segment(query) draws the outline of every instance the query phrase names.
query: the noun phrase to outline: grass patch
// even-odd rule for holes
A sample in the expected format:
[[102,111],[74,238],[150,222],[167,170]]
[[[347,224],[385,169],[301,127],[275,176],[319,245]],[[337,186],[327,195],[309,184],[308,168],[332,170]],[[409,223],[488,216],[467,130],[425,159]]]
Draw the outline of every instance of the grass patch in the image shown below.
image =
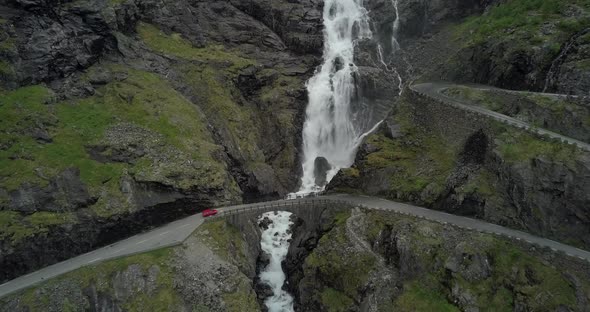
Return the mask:
[[463,187],[462,191],[467,194],[477,193],[487,198],[495,196],[497,193],[495,183],[497,179],[490,171],[484,169],[479,172],[475,178],[471,180],[465,185]]
[[350,310],[348,309],[354,305],[354,301],[341,292],[332,288],[327,288],[322,291],[320,295],[322,304],[326,307],[328,312],[346,312]]
[[221,258],[226,261],[234,264],[241,268],[247,267],[248,261],[245,249],[244,240],[240,231],[239,230],[222,219],[220,220],[205,223],[199,227],[198,232],[199,238]]
[[447,96],[461,100],[467,100],[468,103],[478,105],[490,110],[497,111],[502,111],[503,105],[498,99],[498,97],[493,95],[486,91],[463,86],[447,88],[444,92]]
[[187,65],[180,69],[184,76],[184,79],[193,90],[193,94],[198,94],[200,98],[199,104],[203,110],[204,114],[209,118],[211,122],[228,131],[227,140],[232,142],[246,159],[253,163],[260,162],[264,162],[264,156],[261,150],[258,146],[259,130],[257,126],[259,123],[258,119],[252,108],[238,104],[233,94],[239,94],[239,92],[231,82],[231,78],[233,74],[207,66],[203,67],[194,65]]
[[253,290],[251,284],[246,280],[241,280],[239,285],[237,291],[230,293],[225,293],[222,295],[227,311],[231,312],[254,311],[259,311],[260,308],[256,299],[256,295]]
[[[93,209],[102,216],[108,216],[129,209],[118,185],[124,171],[129,171],[150,181],[155,180],[182,188],[201,188],[223,190],[237,185],[228,186],[225,164],[214,156],[221,148],[213,142],[207,126],[207,122],[198,108],[156,75],[119,66],[105,65],[106,70],[127,75],[127,80],[113,82],[99,89],[96,96],[73,101],[54,103],[54,93],[42,86],[25,87],[13,91],[0,93],[0,116],[2,120],[0,127],[0,188],[9,191],[17,189],[24,183],[33,184],[45,187],[52,178],[68,167],[79,168],[82,182],[87,186],[92,196],[100,197]],[[118,123],[133,124],[152,133],[163,141],[159,146],[170,155],[167,163],[146,156],[134,164],[95,161],[88,153],[87,146],[101,143],[106,130]],[[34,224],[29,222],[19,222],[12,216],[9,226],[0,228],[0,236],[17,238],[32,236],[32,232],[40,233],[53,223],[48,218],[46,226],[41,226],[45,218]],[[32,134],[39,128],[48,132],[52,139],[50,143],[37,141]],[[3,196],[0,202],[4,208],[9,204]],[[114,198],[119,201],[109,205]]]
[[544,264],[538,259],[525,253],[506,241],[492,239],[482,245],[487,246],[483,251],[492,257],[494,266],[491,277],[482,281],[470,283],[459,276],[455,276],[456,280],[463,288],[468,289],[478,298],[478,305],[486,311],[511,311],[516,299],[525,303],[532,311],[543,310],[554,310],[561,306],[576,307],[576,300],[575,291],[569,283],[558,270]]
[[468,18],[460,27],[460,30],[465,33],[470,33],[470,38],[475,42],[482,42],[491,37],[499,37],[508,35],[512,35],[515,31],[532,34],[536,34],[539,30],[542,24],[549,22],[556,23],[563,32],[574,33],[588,26],[590,21],[587,17],[580,19],[566,18],[563,13],[571,6],[576,6],[586,9],[590,8],[590,3],[586,0],[571,0],[567,1],[559,0],[510,0],[494,6],[485,15]]
[[322,277],[322,280],[329,281],[326,286],[333,288],[349,298],[359,298],[358,292],[365,284],[376,262],[375,257],[371,254],[360,252],[354,252],[347,248],[348,242],[345,232],[345,225],[348,213],[341,213],[336,216],[335,223],[335,227],[321,238],[318,247],[305,259],[304,270],[317,270],[317,275]]
[[427,312],[431,311],[450,312],[457,312],[461,310],[449,303],[440,291],[440,289],[434,288],[430,285],[414,281],[404,285],[404,290],[401,296],[394,302],[395,311],[409,312],[418,311],[422,311]]
[[497,141],[498,149],[505,160],[511,163],[518,163],[529,162],[538,157],[543,156],[551,160],[562,162],[571,168],[575,168],[575,160],[580,154],[579,150],[574,146],[553,141],[547,141],[537,138],[532,135],[520,130],[514,130],[506,126],[502,125],[504,132],[499,135]]
[[57,297],[52,296],[53,290],[64,282],[74,286],[78,289],[82,289],[94,285],[98,292],[113,293],[112,283],[114,275],[123,272],[131,265],[140,265],[145,274],[151,266],[157,265],[160,270],[157,276],[156,289],[152,295],[138,291],[124,303],[125,309],[131,311],[167,311],[179,309],[180,298],[174,291],[172,282],[173,270],[168,264],[169,260],[173,254],[173,248],[166,248],[149,252],[117,259],[94,265],[86,266],[53,279],[46,281],[41,284],[15,294],[4,300],[19,296],[21,307],[26,307],[30,312],[45,311],[50,305],[61,307],[60,310],[66,311],[75,304],[69,300],[59,301]]
[[141,39],[154,51],[160,53],[174,56],[185,59],[205,62],[210,63],[229,64],[230,68],[234,70],[256,64],[253,60],[237,56],[237,53],[228,52],[228,49],[220,45],[212,45],[204,47],[194,47],[191,42],[184,38],[179,33],[166,34],[161,30],[150,24],[144,23],[139,23],[137,27],[137,31]]
[[[0,129],[3,133],[2,142],[11,142],[10,148],[0,151],[0,178],[4,187],[9,190],[16,188],[25,181],[44,184],[44,179],[39,179],[33,169],[40,168],[48,178],[69,166],[79,167],[83,182],[91,186],[99,186],[109,180],[118,179],[125,165],[113,163],[100,163],[91,159],[87,153],[85,146],[99,142],[107,128],[121,121],[132,123],[153,131],[164,136],[166,142],[189,154],[192,159],[202,163],[208,172],[207,183],[222,180],[224,167],[210,155],[220,147],[213,143],[206,126],[206,122],[195,106],[180,95],[168,84],[153,74],[124,68],[116,67],[114,71],[123,71],[129,74],[127,80],[106,85],[102,91],[102,95],[76,101],[49,105],[43,104],[50,92],[42,87],[23,88],[3,95],[0,113],[4,120]],[[53,140],[51,144],[39,144],[26,133],[37,124],[45,124],[50,130]]]
[[[418,194],[430,184],[434,183],[442,188],[455,163],[455,151],[433,136],[412,136],[399,140],[390,139],[380,134],[368,136],[367,143],[372,145],[378,147],[378,151],[368,155],[365,165],[368,169],[377,170],[387,168],[395,173],[391,174],[390,185],[390,189],[393,193],[402,195],[403,198],[410,194]],[[421,140],[421,146],[405,144],[409,141],[414,141]]]
[[[233,51],[221,46],[214,46],[196,47],[179,34],[167,34],[150,24],[140,23],[137,30],[142,40],[153,50],[159,53],[171,55],[187,60],[203,62],[203,65],[189,64],[184,64],[178,67],[178,71],[183,75],[183,79],[192,90],[192,94],[199,96],[198,103],[204,113],[217,128],[227,129],[229,133],[222,131],[222,135],[229,134],[224,140],[231,141],[243,155],[247,163],[253,166],[258,162],[264,162],[264,156],[258,146],[258,124],[257,117],[252,108],[238,104],[241,100],[236,95],[240,94],[232,82],[240,69],[257,64],[254,60],[240,56],[239,51]],[[263,97],[263,101],[267,101],[275,94],[267,92]],[[289,84],[293,82],[283,77],[284,81],[276,82]],[[293,116],[286,116],[290,121]]]

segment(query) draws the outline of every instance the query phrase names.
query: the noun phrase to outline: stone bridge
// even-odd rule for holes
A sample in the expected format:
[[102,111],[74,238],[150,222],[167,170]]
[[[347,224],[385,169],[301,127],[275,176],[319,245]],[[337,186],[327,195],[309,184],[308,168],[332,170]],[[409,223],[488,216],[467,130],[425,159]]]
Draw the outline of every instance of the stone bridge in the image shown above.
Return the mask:
[[301,199],[266,203],[229,210],[222,211],[217,215],[206,220],[207,223],[222,218],[239,229],[243,231],[253,224],[256,224],[261,215],[266,212],[273,211],[286,211],[290,212],[303,221],[307,228],[316,228],[322,222],[320,222],[325,216],[326,209],[342,210],[351,208],[355,205],[348,201],[336,199],[330,199],[314,198],[312,199]]

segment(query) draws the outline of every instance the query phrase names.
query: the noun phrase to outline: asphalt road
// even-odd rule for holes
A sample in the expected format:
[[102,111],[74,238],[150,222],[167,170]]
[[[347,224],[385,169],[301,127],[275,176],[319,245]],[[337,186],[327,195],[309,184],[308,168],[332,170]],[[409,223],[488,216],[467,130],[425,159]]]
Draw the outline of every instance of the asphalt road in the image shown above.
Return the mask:
[[[141,234],[136,235],[118,242],[52,265],[39,270],[17,278],[0,285],[0,298],[14,292],[39,283],[46,280],[74,270],[86,265],[95,264],[107,260],[180,244],[198,227],[205,221],[200,213],[170,223],[163,226]],[[261,204],[246,204],[222,208],[217,210],[226,211],[255,206]],[[284,202],[284,200],[272,202],[279,203]]]
[[[0,298],[7,295],[84,266],[96,264],[106,260],[176,245],[181,243],[196,229],[205,221],[201,215],[197,214],[168,224],[162,227],[120,241],[116,243],[53,265],[20,277],[0,285]],[[519,231],[507,228],[479,220],[453,215],[443,212],[391,201],[374,197],[341,194],[317,197],[323,200],[336,200],[343,201],[373,209],[390,211],[453,225],[470,230],[489,233],[524,241],[564,253],[572,257],[576,257],[583,260],[590,261],[590,252],[574,247]],[[287,200],[279,200],[271,202],[232,206],[220,209],[221,213],[241,209],[255,209],[270,205],[278,205],[291,202]],[[315,198],[308,198],[301,201],[311,201]]]
[[449,224],[470,230],[498,235],[523,241],[552,249],[554,251],[562,252],[570,256],[585,260],[590,262],[590,252],[545,238],[535,236],[525,232],[508,228],[477,219],[454,215],[444,212],[392,201],[374,197],[359,195],[349,195],[343,194],[337,195],[324,196],[321,198],[332,198],[342,200],[368,208],[392,211],[403,214],[426,219],[438,222],[445,224]]
[[[535,127],[528,123],[506,115],[481,107],[473,105],[473,104],[450,97],[442,93],[446,89],[454,87],[460,87],[461,85],[446,83],[423,83],[410,86],[410,89],[424,96],[439,100],[450,105],[464,110],[482,114],[499,121],[540,135],[547,136],[578,147],[590,152],[590,144],[578,140],[544,129]],[[516,93],[537,94],[556,97],[565,97],[565,95],[516,91],[506,90],[491,87],[479,86],[475,86],[476,89],[485,90],[500,90],[512,93]]]

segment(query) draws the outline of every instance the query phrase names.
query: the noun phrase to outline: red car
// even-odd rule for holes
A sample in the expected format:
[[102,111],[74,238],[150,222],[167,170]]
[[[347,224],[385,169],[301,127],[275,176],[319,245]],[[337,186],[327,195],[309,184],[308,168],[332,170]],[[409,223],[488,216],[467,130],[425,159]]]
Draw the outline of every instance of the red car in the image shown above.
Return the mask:
[[202,211],[202,215],[203,217],[207,217],[212,216],[217,214],[219,212],[215,209],[206,209]]

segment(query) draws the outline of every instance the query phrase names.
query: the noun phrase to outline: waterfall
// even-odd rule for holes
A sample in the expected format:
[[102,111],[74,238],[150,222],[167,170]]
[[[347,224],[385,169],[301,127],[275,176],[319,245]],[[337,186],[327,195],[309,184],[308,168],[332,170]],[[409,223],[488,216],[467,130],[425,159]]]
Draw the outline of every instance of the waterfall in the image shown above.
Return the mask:
[[262,251],[269,255],[270,262],[264,270],[259,275],[261,281],[271,287],[273,295],[265,300],[265,304],[270,312],[293,312],[293,297],[285,291],[282,288],[286,278],[282,268],[282,261],[286,258],[290,243],[291,235],[290,228],[293,223],[289,220],[292,213],[283,211],[277,212],[268,212],[263,214],[259,220],[259,225],[266,217],[271,221],[267,229],[262,232],[261,239],[261,247]]
[[[400,24],[400,19],[398,5],[398,0],[391,0],[395,13],[395,18],[393,22],[392,28],[391,45],[391,55],[393,55],[401,49],[401,47],[397,38],[399,32]],[[379,60],[384,67],[386,71],[392,72],[398,80],[399,95],[401,96],[403,91],[403,81],[401,76],[396,68],[392,66],[390,67],[385,61],[381,44],[377,44],[377,51]]]
[[324,157],[332,168],[327,171],[324,181],[329,182],[340,168],[349,167],[353,162],[357,147],[361,143],[363,135],[362,129],[355,128],[354,117],[351,111],[351,101],[356,91],[353,74],[358,71],[354,61],[354,51],[357,40],[372,37],[367,13],[362,4],[362,0],[326,0],[323,8],[324,42],[323,63],[320,68],[307,83],[309,99],[303,131],[303,174],[299,193],[304,194],[321,191],[325,185],[316,185],[315,163],[317,157]]

